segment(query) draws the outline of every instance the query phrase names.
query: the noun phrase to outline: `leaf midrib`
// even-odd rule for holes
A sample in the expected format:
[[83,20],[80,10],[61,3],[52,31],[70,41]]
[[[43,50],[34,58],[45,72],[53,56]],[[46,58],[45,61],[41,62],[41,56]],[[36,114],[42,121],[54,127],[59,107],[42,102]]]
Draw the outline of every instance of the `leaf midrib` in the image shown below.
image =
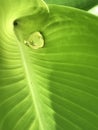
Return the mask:
[[29,74],[32,74],[30,72],[31,68],[30,70],[31,67],[29,63],[28,65],[29,62],[28,61],[29,56],[28,58],[25,47],[22,47],[25,45],[23,45],[19,42],[18,41],[18,46],[20,51],[21,61],[22,59],[23,71],[25,72],[25,76],[28,84],[28,87],[30,91],[32,99],[32,101],[34,104],[36,115],[37,116],[40,127],[41,130],[45,130],[48,129],[46,120],[45,115],[43,112],[43,111],[40,99],[37,88],[38,87],[33,84],[33,87],[32,85],[32,81],[31,77],[33,77]]

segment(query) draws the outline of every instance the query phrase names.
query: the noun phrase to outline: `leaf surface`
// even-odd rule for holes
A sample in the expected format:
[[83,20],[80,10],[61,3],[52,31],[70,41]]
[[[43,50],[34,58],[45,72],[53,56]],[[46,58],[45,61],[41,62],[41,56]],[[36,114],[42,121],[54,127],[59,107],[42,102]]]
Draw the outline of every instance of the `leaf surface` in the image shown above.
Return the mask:
[[81,9],[87,10],[94,6],[94,5],[98,4],[98,0],[44,0],[45,2],[49,4],[53,4],[62,5],[69,6]]
[[[85,12],[73,9],[67,7],[57,6],[50,5],[49,8],[50,12],[46,14],[46,8],[45,4],[39,11],[40,6],[33,15],[33,9],[31,7],[31,3],[25,2],[26,3],[21,2],[21,7],[18,11],[10,4],[10,8],[8,13],[6,13],[6,20],[3,15],[8,9],[2,10],[0,6],[1,17],[0,26],[1,30],[0,35],[0,130],[66,130],[97,130],[98,126],[98,71],[98,40],[97,36],[98,32],[98,18],[89,14]],[[36,50],[24,45],[24,40],[27,40],[30,34],[35,31],[39,31],[43,35],[45,43],[44,47]],[[24,7],[27,5],[28,9]],[[14,22],[17,21],[17,24]]]

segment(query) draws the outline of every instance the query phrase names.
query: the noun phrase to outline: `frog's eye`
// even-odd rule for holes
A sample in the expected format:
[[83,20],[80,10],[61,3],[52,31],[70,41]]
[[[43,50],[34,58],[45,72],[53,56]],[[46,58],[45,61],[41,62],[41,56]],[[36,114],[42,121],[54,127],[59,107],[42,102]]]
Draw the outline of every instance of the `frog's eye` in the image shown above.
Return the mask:
[[41,33],[39,32],[35,32],[33,33],[29,36],[28,40],[24,41],[25,44],[33,49],[35,49],[42,48],[44,45],[44,39]]

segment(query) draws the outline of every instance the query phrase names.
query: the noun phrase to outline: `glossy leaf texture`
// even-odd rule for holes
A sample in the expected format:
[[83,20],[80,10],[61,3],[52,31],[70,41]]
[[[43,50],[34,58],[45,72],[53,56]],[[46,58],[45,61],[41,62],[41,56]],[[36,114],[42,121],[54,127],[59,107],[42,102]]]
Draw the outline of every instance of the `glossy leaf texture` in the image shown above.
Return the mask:
[[[68,7],[60,6],[53,5],[49,6],[49,12],[47,12],[47,6],[41,1],[37,1],[42,3],[43,6],[39,6],[35,8],[30,8],[34,5],[33,1],[26,1],[24,2],[21,0],[20,4],[11,4],[10,0],[10,6],[5,5],[3,9],[0,5],[1,18],[0,23],[0,29],[1,27],[0,36],[0,130],[98,130],[98,36],[97,38],[98,30],[98,18],[92,15],[80,10],[74,9]],[[44,47],[35,50],[29,47],[24,44],[24,40],[28,39],[29,35],[34,32],[41,32],[44,38],[45,43]],[[35,13],[33,13],[33,9]]]
[[53,4],[62,5],[69,6],[81,9],[87,10],[91,8],[95,5],[98,4],[98,0],[44,0],[45,2],[49,4]]

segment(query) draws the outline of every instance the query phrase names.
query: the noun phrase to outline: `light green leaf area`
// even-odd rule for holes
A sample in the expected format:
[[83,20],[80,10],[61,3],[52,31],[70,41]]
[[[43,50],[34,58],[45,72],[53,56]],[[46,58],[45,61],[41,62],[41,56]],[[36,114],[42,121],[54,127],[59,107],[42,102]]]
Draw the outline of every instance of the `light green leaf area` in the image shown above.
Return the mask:
[[87,10],[94,6],[94,5],[98,4],[98,0],[44,0],[46,3],[51,4],[56,4],[60,5],[58,4],[62,5],[69,6],[82,9]]
[[98,16],[98,5],[95,6],[89,10],[87,11],[90,13],[96,16]]
[[[98,18],[92,15],[85,12],[73,9],[66,7],[49,5],[50,13],[45,13],[44,10],[47,10],[45,4],[40,9],[36,7],[36,11],[38,14],[33,13],[34,8],[32,9],[28,1],[22,2],[15,4],[19,7],[12,6],[10,0],[10,6],[5,6],[6,9],[0,6],[0,15],[1,13],[0,27],[1,31],[0,32],[0,130],[98,130],[98,39],[97,35],[98,33]],[[32,33],[39,32],[42,34],[44,41],[44,45],[42,48],[34,49],[24,44],[24,40],[28,40]],[[6,14],[6,17],[3,15]]]

